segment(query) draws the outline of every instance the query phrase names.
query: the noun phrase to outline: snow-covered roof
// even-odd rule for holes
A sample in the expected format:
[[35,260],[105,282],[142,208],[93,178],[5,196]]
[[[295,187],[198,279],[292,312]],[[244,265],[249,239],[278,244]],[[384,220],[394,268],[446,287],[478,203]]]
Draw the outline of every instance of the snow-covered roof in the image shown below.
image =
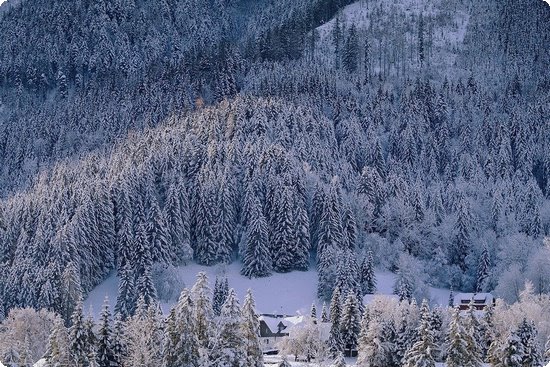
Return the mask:
[[42,367],[46,365],[46,361],[45,359],[41,359],[37,361],[33,366],[34,367]]
[[290,327],[298,324],[304,321],[304,316],[299,315],[295,316],[279,317],[275,317],[267,315],[261,315],[258,320],[262,321],[263,320],[268,327],[271,331],[271,332],[275,333],[279,331],[279,324],[282,324],[284,326],[283,330],[287,330]]
[[475,303],[482,304],[486,304],[491,303],[494,297],[491,293],[457,293],[454,297],[454,305],[465,304],[469,304],[472,299]]

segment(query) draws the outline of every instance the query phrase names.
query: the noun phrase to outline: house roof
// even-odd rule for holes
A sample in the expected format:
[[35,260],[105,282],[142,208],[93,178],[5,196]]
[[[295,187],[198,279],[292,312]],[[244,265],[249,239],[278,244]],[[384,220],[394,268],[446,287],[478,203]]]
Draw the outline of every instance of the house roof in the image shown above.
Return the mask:
[[491,303],[494,297],[491,293],[457,293],[454,297],[454,305],[465,304],[469,304],[472,299],[475,303],[482,304],[486,304]]
[[283,327],[284,326],[283,330],[287,330],[290,327],[300,323],[304,320],[304,316],[295,316],[279,317],[275,317],[267,315],[261,315],[259,318],[260,321],[264,321],[267,326],[271,332],[276,333],[279,331],[279,326],[281,323]]

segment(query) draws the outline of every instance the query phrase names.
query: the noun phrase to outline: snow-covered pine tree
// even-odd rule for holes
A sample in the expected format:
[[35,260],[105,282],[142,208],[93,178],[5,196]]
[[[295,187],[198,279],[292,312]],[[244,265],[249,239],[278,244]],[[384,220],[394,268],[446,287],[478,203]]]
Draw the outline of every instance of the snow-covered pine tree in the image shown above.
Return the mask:
[[522,366],[543,366],[543,357],[539,348],[537,340],[537,330],[533,321],[528,321],[525,317],[522,322],[519,326],[517,332],[522,344],[524,353],[522,359]]
[[315,302],[313,302],[310,309],[310,316],[312,319],[317,320],[317,310]]
[[206,273],[200,272],[197,276],[196,282],[192,288],[191,293],[191,298],[193,302],[193,318],[195,321],[195,332],[199,343],[199,347],[204,351],[209,347],[211,337],[213,336],[213,313],[211,299],[211,293]]
[[197,367],[200,359],[199,348],[199,342],[198,335],[196,331],[196,323],[194,317],[194,304],[188,289],[184,289],[181,294],[175,309],[175,331],[176,333],[174,343],[175,348],[173,354],[175,358],[175,362],[174,367],[179,366],[184,366]]
[[350,250],[355,251],[357,243],[357,224],[355,218],[351,209],[348,204],[346,205],[343,213],[342,222],[344,232],[347,246]]
[[416,303],[412,302],[410,306],[407,302],[401,302],[400,306],[401,312],[401,321],[398,329],[396,332],[395,359],[399,364],[403,363],[404,357],[406,353],[412,346],[416,341],[418,337],[415,324],[412,323],[412,319],[409,307]]
[[468,344],[465,338],[466,332],[461,318],[459,308],[452,309],[452,317],[449,326],[449,330],[448,337],[446,342],[447,346],[447,355],[446,362],[448,367],[461,367],[466,366],[470,359],[468,356],[469,352],[468,348]]
[[500,364],[503,367],[523,367],[523,359],[525,355],[525,351],[520,337],[518,334],[518,329],[510,332],[502,348],[501,353],[497,358],[498,358],[495,362]]
[[413,287],[409,278],[405,273],[398,269],[397,273],[397,277],[394,286],[394,293],[398,296],[400,301],[411,301],[413,294]]
[[550,361],[550,334],[547,341],[546,340],[545,349],[545,354],[544,356],[546,361]]
[[122,270],[119,273],[120,276],[118,290],[117,300],[115,308],[115,313],[119,315],[122,320],[124,320],[133,314],[135,307],[136,295],[134,285],[134,274],[130,263],[126,262],[123,266]]
[[122,363],[126,356],[126,344],[124,332],[124,324],[120,316],[121,315],[116,314],[114,320],[114,324],[112,338],[112,348],[114,359],[111,367],[118,367],[123,365]]
[[272,264],[272,259],[269,249],[270,247],[268,241],[269,240],[267,222],[263,214],[260,202],[256,197],[250,207],[251,212],[248,223],[245,249],[241,274],[248,277],[264,277],[271,274]]
[[152,275],[152,265],[149,263],[144,263],[143,265],[142,272],[139,276],[137,280],[136,291],[137,295],[142,298],[145,303],[146,307],[155,305],[157,301],[157,294],[155,286],[153,282]]
[[263,367],[263,355],[260,342],[259,322],[254,299],[250,288],[247,292],[242,309],[242,315],[243,319],[242,326],[242,331],[245,344],[246,363],[245,364],[246,367]]
[[418,331],[419,338],[405,354],[403,367],[435,367],[435,353],[438,347],[434,344],[432,332],[430,326],[430,312],[428,302],[424,300],[420,309],[421,315],[421,319]]
[[323,302],[323,304],[321,314],[321,321],[322,323],[326,323],[330,322],[330,318],[329,318],[327,309],[326,302]]
[[296,200],[294,212],[295,212],[295,218],[296,240],[294,254],[294,261],[293,268],[301,271],[305,271],[309,268],[310,248],[309,221],[305,204],[301,200]]
[[97,362],[100,367],[111,367],[116,365],[116,357],[112,346],[113,342],[112,335],[111,319],[110,308],[108,298],[105,298],[103,308],[100,317],[100,319],[97,342]]
[[230,289],[227,299],[223,306],[219,320],[216,326],[216,336],[213,342],[210,357],[212,367],[242,367],[247,361],[242,325],[243,321],[240,306],[235,291]]
[[483,339],[483,335],[480,335],[480,329],[479,322],[475,313],[475,309],[474,305],[473,300],[471,300],[466,318],[464,324],[465,338],[467,345],[468,354],[466,355],[467,359],[467,365],[474,367],[478,367],[482,365],[481,354],[481,342]]
[[364,316],[362,328],[362,334],[359,342],[357,365],[359,367],[388,367],[393,366],[393,357],[395,354],[395,343],[386,336],[385,329],[385,322],[376,318],[365,321],[366,317]]
[[164,207],[164,215],[166,219],[167,227],[170,238],[170,242],[173,247],[174,261],[178,264],[185,264],[192,258],[193,254],[190,244],[189,217],[189,207],[187,195],[187,191],[182,180],[173,180],[168,188],[166,195],[166,199]]
[[361,287],[363,295],[368,294],[374,294],[376,290],[376,279],[374,269],[373,253],[369,250],[366,255],[363,259],[360,270],[361,276]]
[[339,352],[333,362],[330,366],[331,367],[346,367],[347,365],[344,356],[343,352]]
[[341,294],[340,290],[337,286],[334,290],[330,306],[330,317],[331,325],[328,343],[329,345],[330,351],[333,356],[336,356],[338,352],[342,352],[344,348],[341,333],[340,322],[342,315],[342,305]]
[[357,343],[360,331],[361,316],[360,314],[359,303],[356,294],[353,292],[349,292],[342,306],[340,321],[339,320],[342,346],[348,349],[350,356],[352,351],[357,348]]
[[215,316],[219,316],[223,305],[226,301],[229,290],[228,280],[227,277],[216,277],[215,285],[214,287],[212,305],[213,311]]
[[56,320],[49,339],[48,348],[45,355],[46,363],[46,367],[67,366],[72,365],[72,360],[70,359],[69,344],[69,337],[68,330],[66,329],[62,320],[59,318]]
[[296,241],[293,222],[293,212],[294,200],[293,195],[289,187],[285,186],[280,191],[280,196],[277,198],[278,202],[276,206],[277,211],[275,216],[276,220],[275,226],[272,229],[273,233],[271,241],[273,261],[273,269],[277,272],[288,272],[292,270],[294,264],[293,251]]
[[489,252],[488,251],[487,246],[484,246],[479,262],[477,270],[476,285],[476,292],[481,292],[485,291],[487,278],[489,274],[490,266]]
[[70,359],[75,365],[82,366],[87,366],[89,363],[89,357],[90,345],[88,345],[88,337],[82,308],[83,303],[81,298],[77,303],[71,319],[72,326],[69,329],[69,344],[68,346]]

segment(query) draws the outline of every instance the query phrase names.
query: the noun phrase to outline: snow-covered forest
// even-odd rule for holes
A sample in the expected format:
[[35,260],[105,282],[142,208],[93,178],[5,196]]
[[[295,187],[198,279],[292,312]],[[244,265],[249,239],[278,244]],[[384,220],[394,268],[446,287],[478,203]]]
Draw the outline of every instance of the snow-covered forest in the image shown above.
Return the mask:
[[[262,366],[254,335],[258,322],[252,296],[228,294],[211,314],[209,287],[184,291],[170,315],[159,314],[158,299],[177,288],[178,278],[165,275],[193,263],[209,266],[238,263],[242,277],[259,278],[287,272],[298,279],[305,270],[317,271],[316,302],[347,308],[346,316],[330,306],[330,353],[311,357],[340,367],[339,353],[357,346],[359,366],[425,366],[446,362],[450,366],[476,366],[483,361],[496,366],[542,366],[550,320],[550,228],[550,7],[542,1],[352,0],[20,0],[0,5],[0,321],[0,349],[14,366],[26,366],[46,354],[54,365],[145,366]],[[459,292],[489,292],[499,298],[493,310],[477,318],[425,303],[431,286]],[[118,295],[99,320],[85,319],[82,302],[99,284],[116,274]],[[363,306],[363,295],[376,293],[375,268],[395,273],[396,304]],[[13,336],[20,324],[39,319],[51,338]],[[131,354],[133,342],[166,346],[145,355]],[[315,334],[319,323],[310,320],[302,336]],[[535,361],[503,356],[511,352],[539,358]],[[107,352],[119,363],[105,361]],[[325,343],[314,350],[327,352]]]

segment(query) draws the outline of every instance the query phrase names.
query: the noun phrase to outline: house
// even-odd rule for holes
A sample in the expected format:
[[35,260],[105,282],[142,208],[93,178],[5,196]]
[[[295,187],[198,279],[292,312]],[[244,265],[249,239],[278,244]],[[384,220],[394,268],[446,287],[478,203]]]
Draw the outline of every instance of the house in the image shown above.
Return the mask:
[[462,311],[468,310],[470,306],[470,302],[473,302],[474,307],[476,311],[483,311],[489,304],[495,305],[495,299],[491,293],[457,293],[453,299],[453,306],[458,308]]
[[292,317],[288,315],[266,314],[262,314],[259,316],[260,328],[260,340],[262,347],[262,351],[267,354],[274,354],[278,353],[277,344],[282,338],[289,336],[288,330],[287,330],[291,323],[286,319]]

